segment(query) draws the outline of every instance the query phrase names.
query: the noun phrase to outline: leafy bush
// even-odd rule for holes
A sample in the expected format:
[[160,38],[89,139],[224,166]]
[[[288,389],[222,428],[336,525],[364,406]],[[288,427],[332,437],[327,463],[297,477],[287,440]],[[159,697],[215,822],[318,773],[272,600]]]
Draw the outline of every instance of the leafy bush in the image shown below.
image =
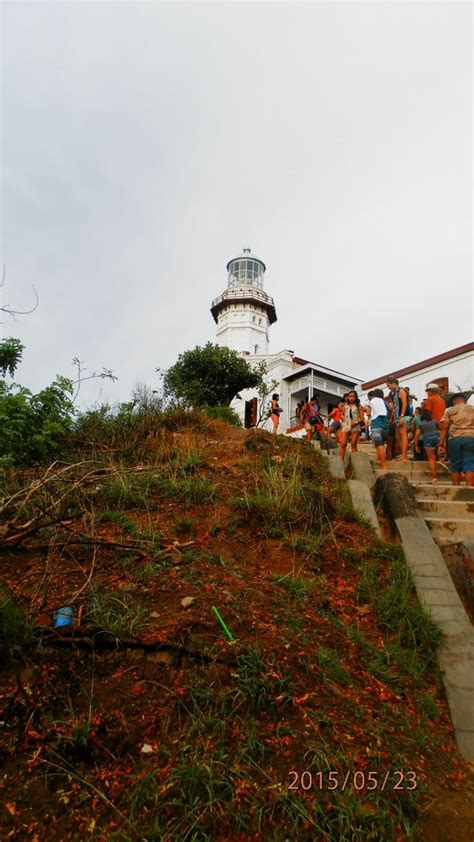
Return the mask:
[[240,418],[236,412],[230,406],[211,406],[202,408],[205,415],[213,419],[221,420],[235,427],[242,427],[242,423]]
[[52,384],[36,394],[26,388],[16,384],[8,384],[0,379],[0,458],[3,464],[20,465],[44,464],[56,458],[63,446],[63,439],[72,428],[74,409],[71,399],[72,383],[66,378],[58,376]]
[[106,403],[99,408],[83,413],[76,419],[70,441],[70,447],[83,452],[85,446],[103,453],[112,452],[119,453],[121,459],[127,462],[141,460],[156,461],[156,457],[166,455],[170,440],[170,433],[188,428],[203,432],[210,426],[208,420],[202,413],[180,409],[173,409],[164,411],[157,406],[136,406],[133,401],[112,407]]

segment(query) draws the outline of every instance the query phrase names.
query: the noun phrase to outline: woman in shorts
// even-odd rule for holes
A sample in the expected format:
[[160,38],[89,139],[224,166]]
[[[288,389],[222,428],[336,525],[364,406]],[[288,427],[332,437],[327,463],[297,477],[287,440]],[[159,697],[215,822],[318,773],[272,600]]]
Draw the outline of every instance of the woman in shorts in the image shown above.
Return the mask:
[[271,408],[271,418],[273,426],[272,434],[276,434],[278,429],[280,415],[283,410],[279,406],[279,396],[276,392],[272,395]]
[[337,407],[333,408],[327,417],[330,434],[334,433],[334,434],[337,439],[338,432],[341,428],[342,418],[345,404],[342,402],[340,402]]
[[339,451],[339,455],[344,458],[347,446],[350,440],[351,452],[357,452],[357,445],[361,432],[364,427],[363,411],[360,404],[356,391],[352,390],[348,392],[342,418],[339,442],[340,446]]

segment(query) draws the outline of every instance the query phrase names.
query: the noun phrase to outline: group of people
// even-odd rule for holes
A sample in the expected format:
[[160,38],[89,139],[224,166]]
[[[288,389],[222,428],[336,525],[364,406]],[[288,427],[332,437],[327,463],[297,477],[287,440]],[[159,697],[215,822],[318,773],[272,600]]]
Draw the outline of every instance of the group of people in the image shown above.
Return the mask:
[[[318,395],[314,395],[309,401],[301,401],[296,408],[297,421],[305,428],[308,439],[328,437],[334,439],[339,448],[339,453],[343,458],[349,443],[353,452],[357,451],[357,445],[361,434],[372,441],[376,449],[378,461],[382,470],[387,470],[387,462],[394,458],[408,462],[408,448],[413,447],[413,460],[428,460],[432,481],[437,482],[437,461],[448,462],[453,484],[458,485],[464,477],[467,486],[474,486],[474,405],[467,403],[464,393],[453,394],[447,404],[437,383],[428,383],[426,387],[426,397],[415,410],[413,402],[419,400],[394,377],[389,377],[386,384],[388,392],[375,388],[367,394],[367,403],[362,404],[355,390],[348,391],[337,406],[326,417],[322,413]],[[273,395],[272,406],[272,418],[276,434],[281,410],[278,404],[278,395]]]
[[387,385],[389,391],[386,396],[381,389],[375,389],[368,393],[368,405],[362,409],[369,416],[370,436],[376,448],[381,470],[387,470],[387,462],[393,458],[397,449],[400,461],[408,461],[408,450],[411,439],[414,460],[426,459],[429,463],[432,482],[437,482],[437,461],[445,461],[447,455],[453,485],[460,485],[463,476],[468,486],[474,486],[474,406],[467,403],[464,393],[451,394],[448,407],[437,383],[428,383],[426,387],[426,398],[422,401],[421,406],[414,409],[413,402],[416,398],[410,395],[409,390],[400,386],[397,378],[388,378]]

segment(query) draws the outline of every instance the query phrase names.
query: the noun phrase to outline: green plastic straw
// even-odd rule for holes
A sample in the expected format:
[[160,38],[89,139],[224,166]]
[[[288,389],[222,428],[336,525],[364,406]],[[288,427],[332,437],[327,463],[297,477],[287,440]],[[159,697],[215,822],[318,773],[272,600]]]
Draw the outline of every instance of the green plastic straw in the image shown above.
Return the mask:
[[229,641],[233,641],[234,638],[221,616],[217,608],[212,604],[211,608],[224,632],[226,636]]

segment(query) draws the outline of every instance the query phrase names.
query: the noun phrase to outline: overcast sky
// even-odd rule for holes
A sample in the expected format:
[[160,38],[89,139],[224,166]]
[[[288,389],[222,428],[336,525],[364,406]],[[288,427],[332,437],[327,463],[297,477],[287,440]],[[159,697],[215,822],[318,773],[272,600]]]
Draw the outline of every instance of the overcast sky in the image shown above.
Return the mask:
[[[59,373],[72,375],[71,359],[77,355],[91,370],[110,367],[120,379],[113,386],[104,384],[102,398],[126,400],[135,380],[157,387],[155,368],[171,365],[181,351],[216,338],[209,303],[226,288],[226,262],[247,245],[266,262],[265,289],[275,300],[278,318],[270,333],[271,350],[292,349],[299,355],[366,380],[470,341],[472,337],[472,8],[470,3],[67,3],[3,3],[2,88],[2,261],[8,267],[3,302],[25,310],[32,301],[32,282],[41,296],[38,310],[13,322],[4,316],[2,334],[18,336],[28,347],[17,380],[38,390]],[[95,384],[84,390],[83,399],[92,403],[100,389]]]

